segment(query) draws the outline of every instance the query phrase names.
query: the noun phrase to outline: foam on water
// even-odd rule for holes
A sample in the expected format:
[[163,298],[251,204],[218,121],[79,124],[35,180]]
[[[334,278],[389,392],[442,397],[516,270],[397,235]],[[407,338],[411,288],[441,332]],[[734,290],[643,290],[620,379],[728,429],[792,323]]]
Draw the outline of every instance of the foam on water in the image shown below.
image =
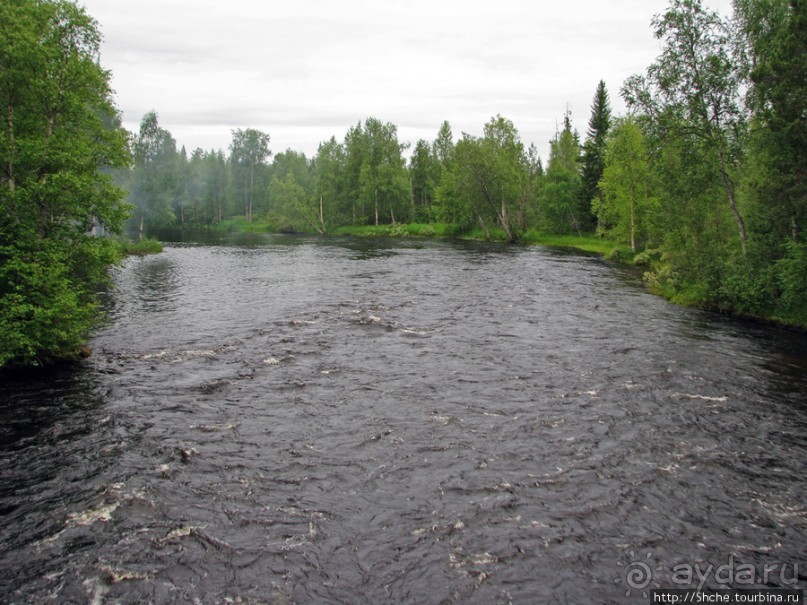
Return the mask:
[[75,369],[47,380],[0,384],[0,477],[0,601],[18,603],[153,603],[623,602],[629,552],[653,562],[654,582],[669,586],[677,562],[725,564],[730,556],[755,566],[801,563],[806,527],[807,342],[799,335],[679,308],[646,294],[632,275],[598,259],[529,248],[450,243],[266,237],[265,245],[168,247],[161,257],[139,259],[119,269],[110,318],[90,344],[96,354]]

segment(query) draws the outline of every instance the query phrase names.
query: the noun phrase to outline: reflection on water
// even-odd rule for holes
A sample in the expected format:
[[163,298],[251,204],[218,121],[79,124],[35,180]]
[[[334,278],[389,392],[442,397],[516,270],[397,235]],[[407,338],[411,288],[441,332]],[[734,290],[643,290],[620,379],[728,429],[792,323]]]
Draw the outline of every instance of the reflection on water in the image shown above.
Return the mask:
[[[3,413],[0,506],[0,601],[20,603],[211,603],[406,602],[419,603],[626,602],[629,564],[640,561],[652,571],[651,586],[675,587],[672,569],[682,563],[805,566],[807,410],[807,341],[803,335],[674,307],[645,293],[629,273],[595,258],[554,251],[463,242],[315,238],[258,234],[245,246],[225,236],[205,245],[170,245],[162,255],[130,259],[118,272],[110,320],[92,341],[92,358],[47,380],[7,382],[0,386]],[[789,587],[793,582],[780,578],[768,584]]]
[[158,255],[135,259],[131,269],[135,286],[134,293],[146,308],[153,312],[174,310],[176,302],[176,295],[178,291],[180,277],[177,273],[173,262],[167,256]]

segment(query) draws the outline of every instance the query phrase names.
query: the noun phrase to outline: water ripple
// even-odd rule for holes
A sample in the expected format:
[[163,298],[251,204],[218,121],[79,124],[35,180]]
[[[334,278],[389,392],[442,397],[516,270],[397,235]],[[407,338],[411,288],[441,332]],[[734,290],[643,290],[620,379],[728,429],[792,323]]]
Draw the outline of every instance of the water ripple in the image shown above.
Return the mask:
[[655,582],[670,586],[674,564],[695,562],[801,565],[807,522],[805,483],[807,347],[803,336],[674,307],[645,293],[632,276],[596,258],[544,250],[468,244],[274,238],[256,246],[169,246],[163,255],[132,260],[119,270],[108,322],[93,340],[94,357],[45,385],[24,380],[3,385],[0,593],[6,603],[112,602],[375,603],[623,602],[627,553],[650,553]]

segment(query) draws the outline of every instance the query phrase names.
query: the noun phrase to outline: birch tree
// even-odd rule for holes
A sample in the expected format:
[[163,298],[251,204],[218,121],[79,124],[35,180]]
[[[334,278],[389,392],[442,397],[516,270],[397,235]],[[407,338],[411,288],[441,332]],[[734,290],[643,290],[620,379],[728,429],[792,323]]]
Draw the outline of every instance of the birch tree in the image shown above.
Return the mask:
[[665,113],[675,119],[668,119],[669,137],[695,137],[716,163],[727,204],[735,223],[741,250],[746,253],[747,231],[737,201],[737,179],[746,140],[747,121],[740,90],[745,78],[745,63],[738,56],[731,26],[716,13],[703,8],[701,0],[671,0],[668,10],[654,19],[655,36],[665,44],[661,55],[648,70],[647,77],[634,76],[628,80],[623,91],[628,104],[657,118]]
[[270,135],[253,128],[248,128],[244,130],[238,129],[232,131],[232,141],[230,147],[233,164],[243,167],[243,181],[244,211],[247,222],[252,222],[256,184],[256,173],[260,166],[264,166],[271,153],[269,149]]

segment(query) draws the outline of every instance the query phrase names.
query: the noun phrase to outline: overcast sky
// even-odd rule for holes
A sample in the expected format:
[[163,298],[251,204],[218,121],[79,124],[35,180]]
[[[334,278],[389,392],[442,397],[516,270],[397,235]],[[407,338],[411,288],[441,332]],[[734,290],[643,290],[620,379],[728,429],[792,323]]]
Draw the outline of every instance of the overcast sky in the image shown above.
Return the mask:
[[[396,124],[400,141],[434,140],[442,120],[449,120],[456,139],[463,132],[480,135],[484,124],[498,113],[514,122],[526,146],[533,142],[546,160],[549,142],[569,105],[574,126],[584,135],[596,86],[604,78],[616,113],[625,111],[618,91],[629,74],[644,72],[661,50],[650,29],[651,18],[665,9],[667,0],[303,0],[137,0],[79,0],[100,24],[104,39],[102,65],[112,71],[117,102],[127,129],[137,132],[142,115],[154,108],[161,123],[189,153],[196,147],[227,150],[233,129],[252,127],[270,133],[273,153],[290,148],[314,156],[320,143],[334,136],[341,142],[349,126],[370,116]],[[732,0],[704,0],[708,7],[729,15]]]

